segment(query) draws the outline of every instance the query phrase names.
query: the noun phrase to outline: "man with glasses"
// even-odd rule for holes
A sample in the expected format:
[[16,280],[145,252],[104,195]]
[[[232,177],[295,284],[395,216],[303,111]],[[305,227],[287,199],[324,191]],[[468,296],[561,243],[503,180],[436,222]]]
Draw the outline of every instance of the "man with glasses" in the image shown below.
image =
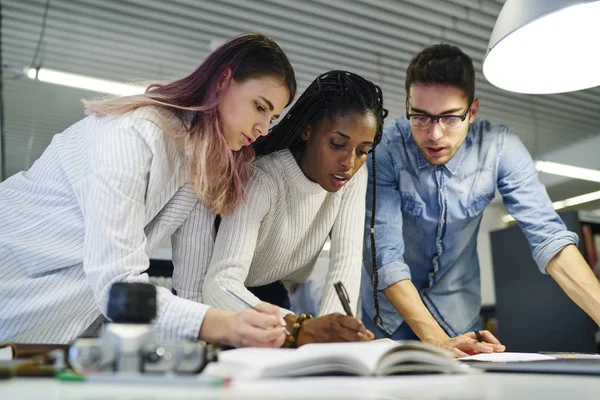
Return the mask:
[[[483,211],[498,189],[508,210],[521,226],[529,242],[533,256],[541,271],[550,273],[568,295],[600,324],[600,285],[576,247],[577,235],[568,231],[554,210],[544,187],[539,181],[530,155],[517,136],[506,127],[475,119],[481,102],[475,96],[475,74],[471,59],[455,46],[441,44],[427,47],[411,61],[406,74],[406,116],[395,120],[385,129],[383,139],[376,149],[376,183],[369,178],[362,287],[363,321],[369,330],[393,339],[419,339],[453,350],[458,355],[483,351],[503,351],[504,347],[488,331],[476,332],[481,302],[479,265],[476,240]],[[372,195],[376,191],[375,247],[377,264],[373,267],[370,236]],[[373,319],[378,321],[379,329],[375,329]]]

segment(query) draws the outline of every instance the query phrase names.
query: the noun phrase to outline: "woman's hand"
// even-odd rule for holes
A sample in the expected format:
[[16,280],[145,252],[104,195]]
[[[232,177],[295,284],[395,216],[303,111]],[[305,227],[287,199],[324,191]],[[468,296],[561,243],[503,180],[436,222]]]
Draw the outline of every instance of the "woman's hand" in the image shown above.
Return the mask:
[[305,320],[300,329],[297,342],[298,346],[310,343],[347,342],[364,341],[371,341],[375,335],[366,329],[361,320],[338,313],[334,313],[314,319]]
[[247,309],[238,313],[210,308],[207,312],[200,331],[199,338],[203,340],[216,342],[236,347],[281,347],[285,339],[285,335],[283,327],[284,322],[280,314],[279,307],[264,302],[252,309]]

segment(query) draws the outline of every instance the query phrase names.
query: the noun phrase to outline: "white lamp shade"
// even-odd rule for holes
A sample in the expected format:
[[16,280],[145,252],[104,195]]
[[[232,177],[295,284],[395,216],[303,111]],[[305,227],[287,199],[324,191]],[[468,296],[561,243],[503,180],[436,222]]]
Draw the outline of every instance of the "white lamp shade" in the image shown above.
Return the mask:
[[499,88],[518,93],[540,94],[559,93],[580,90],[600,85],[600,1],[564,0],[506,0],[494,27],[483,64],[483,73],[488,81]]

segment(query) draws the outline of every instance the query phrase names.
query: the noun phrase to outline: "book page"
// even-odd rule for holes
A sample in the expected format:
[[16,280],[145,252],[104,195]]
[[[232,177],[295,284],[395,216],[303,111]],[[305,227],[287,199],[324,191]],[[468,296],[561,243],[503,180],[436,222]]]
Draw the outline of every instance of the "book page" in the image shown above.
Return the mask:
[[258,368],[288,363],[298,358],[295,349],[281,348],[241,348],[219,352],[218,358],[219,362],[225,362],[253,366]]
[[[207,365],[207,375],[234,376],[240,378],[258,378],[304,376],[323,374],[336,374],[369,375],[370,371],[361,357],[356,356],[365,350],[347,349],[350,344],[342,343],[333,344],[310,344],[297,349],[277,349],[247,348],[224,351],[219,354],[218,362]],[[373,356],[372,352],[368,351],[369,359],[373,357],[376,364],[377,355]]]
[[242,348],[231,350],[223,351],[218,354],[218,361],[209,363],[202,373],[204,375],[224,377],[233,377],[245,379],[252,379],[266,377],[270,376],[269,368],[280,372],[280,376],[286,376],[285,372],[299,363],[296,349],[278,348]]
[[377,366],[383,355],[393,348],[398,347],[398,343],[391,341],[384,341],[380,342],[361,342],[339,343],[316,343],[303,346],[298,349],[298,353],[331,357],[350,362],[363,364],[365,368],[364,375],[371,374],[376,370]]
[[473,361],[496,362],[522,362],[531,361],[554,360],[555,358],[542,354],[534,353],[525,353],[505,352],[503,353],[481,353],[476,355],[459,358],[459,360],[464,361]]
[[382,358],[379,363],[376,371],[376,375],[389,375],[407,373],[466,373],[470,372],[468,366],[457,361],[452,352],[420,341],[397,341],[397,346],[389,350]]
[[381,374],[424,371],[437,372],[455,372],[465,366],[456,361],[451,353],[427,344],[415,341],[393,341],[343,343],[321,343],[309,344],[296,349],[273,349],[251,348],[237,349],[220,352],[217,363],[210,363],[205,370],[207,375],[226,376],[247,379],[337,374],[347,374],[361,376]]

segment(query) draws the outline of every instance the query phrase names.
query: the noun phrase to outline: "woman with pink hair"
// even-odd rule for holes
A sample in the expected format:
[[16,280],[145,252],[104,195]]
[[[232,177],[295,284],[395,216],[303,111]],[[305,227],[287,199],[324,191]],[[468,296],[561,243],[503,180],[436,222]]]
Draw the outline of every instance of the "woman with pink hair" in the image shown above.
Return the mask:
[[218,310],[199,303],[201,298],[199,278],[212,252],[214,237],[211,226],[215,214],[229,215],[236,205],[244,202],[244,189],[250,178],[250,167],[255,155],[250,144],[268,132],[269,125],[294,98],[296,87],[294,72],[285,54],[276,43],[261,34],[251,33],[234,38],[217,49],[190,75],[171,83],[150,85],[144,94],[86,103],[89,116],[56,135],[47,149],[29,170],[16,174],[0,184],[0,330],[0,340],[24,343],[67,343],[79,336],[95,334],[105,315],[110,287],[116,282],[148,282],[149,256],[171,237],[174,268],[173,284],[178,296],[163,288],[157,288],[157,316],[153,323],[160,337],[172,339],[200,339],[236,346],[260,346],[279,347],[285,339],[282,329],[268,329],[282,324],[278,307],[264,303],[240,313]]

